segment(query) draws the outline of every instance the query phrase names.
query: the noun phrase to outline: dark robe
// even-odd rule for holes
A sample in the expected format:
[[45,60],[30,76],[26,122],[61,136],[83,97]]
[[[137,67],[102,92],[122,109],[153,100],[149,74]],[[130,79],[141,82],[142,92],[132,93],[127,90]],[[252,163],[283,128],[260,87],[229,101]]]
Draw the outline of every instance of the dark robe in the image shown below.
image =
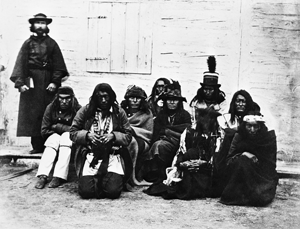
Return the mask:
[[[213,114],[208,114],[200,120],[195,130],[191,127],[187,128],[184,140],[186,151],[187,152],[179,151],[173,166],[176,166],[180,174],[181,182],[172,182],[171,185],[166,185],[162,182],[151,185],[148,189],[144,191],[146,194],[153,195],[157,195],[161,196],[165,199],[181,199],[188,200],[198,198],[210,197],[212,192],[212,167],[211,160],[214,155],[216,147],[216,139],[218,135],[216,133],[218,128],[216,118],[218,114],[213,111]],[[192,162],[192,160],[199,160],[201,158],[202,164],[196,167],[198,169],[191,169],[191,167],[184,166],[184,164]],[[207,134],[204,134],[203,129],[208,130]]]
[[191,125],[191,117],[189,113],[185,110],[179,110],[175,115],[173,124],[169,122],[167,114],[163,110],[159,113],[154,122],[154,128],[152,140],[152,145],[150,149],[145,156],[145,161],[143,171],[143,177],[146,181],[151,182],[155,181],[156,182],[164,180],[166,175],[164,169],[170,166],[179,146],[181,133],[189,126]]
[[17,136],[41,136],[41,125],[44,112],[47,106],[53,99],[56,91],[52,92],[47,91],[46,89],[50,83],[55,83],[57,87],[60,87],[62,78],[68,75],[67,69],[60,49],[57,43],[47,35],[41,38],[32,36],[24,42],[20,50],[10,79],[15,83],[15,88],[18,88],[24,85],[27,85],[27,80],[30,76],[33,80],[34,88],[31,88],[27,91],[20,94],[19,109],[17,132]]
[[[273,199],[275,195],[278,182],[278,176],[276,170],[276,157],[277,149],[276,136],[274,131],[266,131],[254,139],[244,138],[240,134],[236,134],[232,142],[228,156],[227,168],[226,169],[227,183],[221,197],[220,203],[230,205],[240,205],[263,206],[269,204]],[[243,152],[248,152],[256,156],[259,162],[254,162],[246,156],[242,155]]]

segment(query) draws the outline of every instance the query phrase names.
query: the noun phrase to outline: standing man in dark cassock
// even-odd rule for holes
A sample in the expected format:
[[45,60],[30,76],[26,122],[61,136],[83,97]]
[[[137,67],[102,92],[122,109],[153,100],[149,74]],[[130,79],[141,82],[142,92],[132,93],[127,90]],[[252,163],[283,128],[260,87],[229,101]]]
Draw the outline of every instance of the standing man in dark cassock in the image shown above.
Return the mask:
[[68,76],[68,72],[64,60],[63,56],[59,47],[55,40],[48,36],[49,30],[48,25],[52,22],[52,18],[48,18],[45,14],[40,13],[29,19],[29,23],[31,24],[30,31],[34,33],[30,38],[25,41],[20,50],[10,79],[15,83],[15,88],[18,88],[20,95],[19,110],[17,132],[17,136],[30,136],[33,150],[29,153],[36,153],[43,152],[44,148],[44,141],[41,135],[41,126],[43,115],[47,105],[52,101],[58,89],[61,85],[61,81],[63,77]]

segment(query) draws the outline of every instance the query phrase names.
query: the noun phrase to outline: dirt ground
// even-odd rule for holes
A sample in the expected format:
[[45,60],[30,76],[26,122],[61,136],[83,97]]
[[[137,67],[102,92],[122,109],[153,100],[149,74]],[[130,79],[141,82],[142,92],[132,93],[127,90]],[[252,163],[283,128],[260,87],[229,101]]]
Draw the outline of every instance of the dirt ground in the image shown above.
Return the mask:
[[144,229],[153,228],[158,229],[165,228],[220,228],[224,229],[231,228],[300,228],[300,180],[292,179],[280,179],[275,200],[268,207],[250,207],[226,206],[219,203],[217,199],[203,199],[187,201],[179,200],[164,200],[159,197],[148,196],[141,191],[146,187],[136,187],[130,192],[122,193],[121,198],[116,200],[103,199],[83,200],[77,195],[77,180],[72,171],[70,175],[70,181],[55,189],[45,188],[41,190],[34,189],[36,178],[36,169],[24,175],[9,179],[3,180],[6,175],[27,169],[29,165],[17,160],[17,163],[0,164],[0,229],[31,228],[47,229],[52,228],[108,228],[112,229],[117,228],[121,229],[126,228],[135,229],[140,228]]

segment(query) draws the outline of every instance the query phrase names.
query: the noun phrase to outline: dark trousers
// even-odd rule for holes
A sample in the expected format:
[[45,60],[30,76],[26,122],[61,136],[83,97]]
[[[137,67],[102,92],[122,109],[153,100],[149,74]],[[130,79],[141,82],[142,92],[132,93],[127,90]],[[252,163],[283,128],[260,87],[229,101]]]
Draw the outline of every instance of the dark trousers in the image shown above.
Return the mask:
[[31,144],[33,149],[39,151],[39,152],[43,152],[44,150],[44,146],[45,140],[40,136],[32,136],[31,139]]
[[124,182],[123,181],[124,176],[116,173],[111,172],[107,172],[102,178],[97,177],[97,175],[93,176],[83,176],[79,178],[78,188],[78,192],[81,197],[85,199],[96,198],[107,198],[114,199],[118,198],[121,194],[123,187]]

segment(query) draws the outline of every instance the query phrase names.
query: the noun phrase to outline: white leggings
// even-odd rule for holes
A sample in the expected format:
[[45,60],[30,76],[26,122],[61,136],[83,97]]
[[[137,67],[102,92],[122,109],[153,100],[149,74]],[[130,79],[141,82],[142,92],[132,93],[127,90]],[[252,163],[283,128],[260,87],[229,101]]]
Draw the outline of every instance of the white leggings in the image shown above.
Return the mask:
[[66,132],[61,135],[55,133],[48,137],[48,138],[45,143],[46,148],[45,149],[42,156],[39,166],[38,171],[36,176],[44,175],[49,176],[49,174],[53,166],[56,156],[58,156],[58,158],[54,168],[54,172],[53,175],[54,177],[58,177],[62,179],[67,180],[68,172],[69,168],[69,164],[71,156],[71,148],[72,142],[69,137],[69,132]]

